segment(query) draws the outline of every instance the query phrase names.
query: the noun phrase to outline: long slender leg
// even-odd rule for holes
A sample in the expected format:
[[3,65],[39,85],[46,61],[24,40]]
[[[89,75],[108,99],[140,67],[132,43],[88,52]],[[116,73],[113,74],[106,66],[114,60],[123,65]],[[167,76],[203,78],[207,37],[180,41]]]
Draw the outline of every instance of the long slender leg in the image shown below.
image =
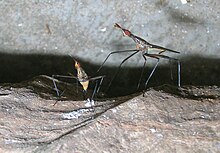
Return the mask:
[[[97,92],[97,88],[99,85],[98,86],[99,81],[98,78],[95,82],[95,86],[91,97],[89,100],[90,105],[92,109],[93,112],[94,110],[94,106],[93,108],[94,103],[94,99],[93,101],[95,95]],[[103,79],[102,77],[101,79]]]
[[169,60],[170,70],[171,74],[170,72],[171,78],[171,80],[173,80],[173,76],[172,65],[172,60]]
[[[160,50],[162,51],[158,54],[164,53],[162,52],[169,51],[175,53],[180,53],[180,52],[170,49],[156,45],[152,44],[150,44],[151,47],[149,48]],[[181,61],[177,60],[178,64],[178,86],[179,88],[181,83],[180,82],[181,77],[180,79],[180,62]],[[171,73],[171,79],[172,77],[172,71]],[[174,60],[176,60],[175,58]]]
[[146,90],[146,88],[150,79],[152,76],[159,63],[160,58],[159,60],[158,58],[158,60],[150,74],[147,80],[146,79],[144,90]]
[[177,84],[179,88],[181,85],[181,79],[180,81],[181,77],[180,75],[181,71],[180,73],[181,69],[180,71],[181,66],[180,65],[180,61],[178,59],[163,55],[159,54],[149,54],[155,56],[156,56],[160,58],[163,58],[168,59],[174,61],[176,61],[178,65],[178,80]]
[[56,91],[58,98],[60,96],[59,91],[55,82],[54,77],[52,74],[53,82],[55,92]]
[[176,59],[170,59],[170,66],[171,76],[171,80],[173,80],[173,76],[172,65],[172,60],[178,61],[177,62],[178,68],[177,72],[178,76],[177,84],[179,88],[181,85],[181,77],[180,72],[181,74],[181,68],[180,61]]
[[77,79],[77,77],[75,76],[71,76],[59,75],[51,75],[55,78],[64,78]]
[[[179,88],[181,85],[181,77],[180,73],[181,73],[180,61],[176,59],[171,58],[170,60],[178,61],[177,62],[177,67],[178,65],[177,72],[177,76],[178,74],[177,79],[178,77],[177,84]],[[169,68],[171,69],[171,78],[173,81],[172,68]]]
[[142,78],[144,70],[146,63],[147,60],[145,56],[143,55],[144,60],[144,64],[142,68],[141,74],[139,80],[137,87],[137,91],[139,89]]
[[89,79],[90,81],[95,80],[99,80],[100,78],[100,81],[98,85],[98,87],[96,93],[96,95],[99,91],[102,84],[103,80],[105,76],[96,76],[98,77],[93,77]]
[[181,65],[179,59],[178,62],[178,87],[182,86],[181,85],[181,80],[180,82],[181,78],[180,74],[181,72]]
[[107,57],[106,57],[104,61],[99,68],[96,73],[98,73],[102,68],[105,63],[110,56],[111,55],[117,53],[131,52],[137,51],[137,49],[133,49],[131,50],[126,50],[120,51],[116,51],[109,53]]
[[102,84],[104,78],[102,77],[99,83],[99,86],[97,90],[97,94],[98,94]]
[[[92,96],[92,101],[93,99],[96,93],[97,94],[99,92],[100,88],[101,85],[105,76],[96,76],[98,77],[93,77],[89,79],[89,81],[96,80],[97,80],[95,86]],[[57,96],[62,96],[62,94],[63,94],[65,90],[60,94],[54,79],[55,77],[60,78],[65,78],[76,79],[77,81],[77,91],[78,89],[78,78],[74,76],[70,76],[58,75],[53,75],[52,78],[53,76],[53,81],[54,87],[57,93]],[[83,90],[83,98],[85,101],[87,92],[86,90]],[[98,81],[99,79],[100,81],[100,82]]]
[[93,100],[94,96],[96,93],[98,84],[98,80],[96,81],[94,82],[96,82],[95,85],[94,90],[92,95],[91,100]]
[[54,78],[64,78],[77,79],[78,81],[77,77],[73,76],[69,76],[59,75],[52,75],[53,80],[54,90],[55,90],[58,97],[59,97],[64,93],[63,91],[60,95],[59,90],[60,89],[58,89],[55,81]]
[[106,90],[107,92],[110,87],[113,81],[118,74],[120,70],[123,63],[133,56],[139,52],[139,50],[137,50],[137,51],[127,57],[122,61],[117,70],[110,82]]
[[180,63],[178,59],[172,58],[171,57],[159,54],[144,54],[149,57],[156,58],[158,59],[158,61],[155,66],[150,75],[145,84],[145,90],[146,88],[146,87],[149,81],[157,66],[159,62],[160,57],[161,58],[177,61],[178,63],[178,87],[180,87]]
[[158,53],[160,54],[164,52],[167,51],[175,53],[178,53],[179,55],[180,52],[170,49],[160,46],[152,44],[149,44],[150,48],[158,50],[160,50],[162,51]]

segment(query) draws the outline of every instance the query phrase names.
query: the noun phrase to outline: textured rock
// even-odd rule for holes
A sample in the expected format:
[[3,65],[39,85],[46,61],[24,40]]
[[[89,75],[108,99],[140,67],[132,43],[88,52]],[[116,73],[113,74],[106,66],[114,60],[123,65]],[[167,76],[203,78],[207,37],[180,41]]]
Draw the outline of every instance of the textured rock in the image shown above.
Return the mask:
[[72,91],[63,94],[63,98],[57,98],[52,87],[52,82],[50,78],[45,76],[41,76],[19,84],[6,84],[1,86],[0,94],[0,149],[1,152],[219,152],[220,148],[220,90],[217,86],[203,87],[185,87],[179,90],[171,86],[163,86],[148,90],[143,98],[141,93],[118,98],[104,99],[99,98],[95,100],[95,105],[93,108],[84,106],[86,101],[80,101],[81,97],[76,96],[76,89],[74,85],[59,83],[64,85]]

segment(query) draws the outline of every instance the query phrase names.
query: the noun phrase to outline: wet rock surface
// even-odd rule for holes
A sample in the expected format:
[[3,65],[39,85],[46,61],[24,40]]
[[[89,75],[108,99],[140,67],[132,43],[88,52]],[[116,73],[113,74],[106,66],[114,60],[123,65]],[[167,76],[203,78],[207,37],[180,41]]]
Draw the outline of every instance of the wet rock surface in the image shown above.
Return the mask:
[[51,78],[46,76],[40,76],[31,80],[17,84],[2,84],[0,90],[0,151],[3,152],[220,152],[220,88],[216,86],[197,87],[193,86],[184,87],[180,90],[172,86],[166,85],[150,89],[146,92],[144,98],[142,93],[137,93],[123,97],[111,98],[96,98],[94,106],[88,108],[89,101],[82,101],[82,96],[80,90],[77,92],[76,86],[58,81],[59,89],[66,89],[62,98],[57,97],[53,87]]

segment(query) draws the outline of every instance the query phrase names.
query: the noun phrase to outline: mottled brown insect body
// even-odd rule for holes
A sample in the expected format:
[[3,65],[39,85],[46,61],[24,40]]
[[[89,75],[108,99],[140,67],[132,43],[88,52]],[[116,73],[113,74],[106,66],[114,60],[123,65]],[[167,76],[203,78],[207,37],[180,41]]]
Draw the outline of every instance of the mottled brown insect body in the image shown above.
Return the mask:
[[[120,71],[121,68],[123,64],[124,63],[132,57],[139,52],[141,52],[144,60],[144,62],[141,73],[139,81],[137,87],[138,90],[142,79],[142,77],[146,63],[147,59],[147,57],[158,60],[145,83],[145,85],[144,89],[146,89],[147,83],[148,85],[149,80],[153,74],[155,70],[158,65],[160,59],[167,59],[171,61],[177,61],[178,67],[178,85],[180,88],[180,62],[178,59],[174,58],[164,55],[161,54],[167,51],[180,54],[180,52],[150,43],[140,37],[135,35],[130,31],[129,30],[122,27],[117,23],[116,24],[115,22],[114,27],[121,30],[124,37],[125,36],[130,38],[135,42],[136,48],[136,49],[121,50],[117,51],[110,52],[103,62],[100,67],[97,71],[97,73],[100,71],[104,64],[110,56],[110,55],[118,53],[123,53],[128,52],[132,53],[123,60],[120,64],[117,71],[116,72],[110,82],[107,89],[108,90],[111,85],[113,81]],[[157,53],[150,53],[150,50],[153,50],[159,52]],[[172,75],[171,73],[171,77],[172,79]]]
[[[78,82],[82,85],[83,89],[83,99],[86,99],[87,90],[89,86],[90,81],[95,81],[95,84],[93,92],[91,96],[91,100],[89,97],[88,99],[93,101],[94,96],[99,93],[100,87],[101,85],[105,76],[99,76],[93,77],[89,77],[84,70],[80,65],[80,63],[78,63],[74,58],[75,64],[75,68],[77,71],[77,76],[73,76],[71,73],[69,76],[61,75],[52,75],[53,78],[62,78],[71,79],[76,79],[77,81],[77,92],[78,90]],[[53,79],[53,81],[54,89],[59,97],[62,96],[65,90],[60,94],[60,92],[58,88],[57,89],[56,81]]]
[[78,80],[83,87],[84,90],[86,91],[88,87],[89,83],[89,79],[87,74],[85,72],[81,67],[79,63],[76,61],[75,62],[75,67],[77,71],[77,76]]

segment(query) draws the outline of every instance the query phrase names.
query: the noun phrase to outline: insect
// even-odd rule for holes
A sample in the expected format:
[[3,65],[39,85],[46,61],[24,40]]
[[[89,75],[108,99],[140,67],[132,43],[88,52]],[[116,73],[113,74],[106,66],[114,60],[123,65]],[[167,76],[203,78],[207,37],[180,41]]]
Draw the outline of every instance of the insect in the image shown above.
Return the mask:
[[77,76],[69,75],[71,76],[59,75],[52,75],[53,80],[54,90],[55,90],[58,97],[62,96],[63,93],[60,94],[59,89],[58,89],[55,81],[54,78],[60,78],[75,79],[80,83],[83,89],[82,92],[83,90],[83,98],[85,99],[89,85],[90,81],[94,81],[96,80],[95,86],[90,100],[94,100],[93,99],[96,93],[97,95],[99,91],[102,83],[105,76],[89,77],[81,66],[79,62],[74,59],[75,63],[75,68],[77,71]]
[[[123,36],[126,36],[132,39],[136,44],[136,49],[127,50],[115,51],[112,52],[108,54],[108,55],[97,71],[97,73],[100,71],[107,60],[110,56],[110,55],[118,53],[133,52],[133,53],[125,58],[120,64],[116,72],[110,82],[107,89],[110,87],[113,81],[119,72],[123,63],[124,63],[129,59],[139,52],[141,52],[144,59],[144,63],[142,69],[141,75],[137,86],[137,89],[140,89],[139,88],[143,73],[143,71],[145,67],[147,59],[146,57],[149,57],[157,60],[157,62],[153,68],[153,69],[150,74],[145,83],[145,85],[144,89],[146,89],[147,85],[155,70],[158,65],[161,58],[166,59],[173,61],[176,61],[178,64],[178,87],[180,87],[180,62],[178,59],[174,58],[164,55],[161,54],[167,51],[174,53],[178,53],[179,54],[180,52],[170,49],[156,45],[152,44],[148,42],[142,38],[135,35],[128,30],[123,28],[117,23],[115,23],[114,26],[116,28],[122,30]],[[151,50],[159,51],[158,53],[154,53],[154,54],[148,52]]]

